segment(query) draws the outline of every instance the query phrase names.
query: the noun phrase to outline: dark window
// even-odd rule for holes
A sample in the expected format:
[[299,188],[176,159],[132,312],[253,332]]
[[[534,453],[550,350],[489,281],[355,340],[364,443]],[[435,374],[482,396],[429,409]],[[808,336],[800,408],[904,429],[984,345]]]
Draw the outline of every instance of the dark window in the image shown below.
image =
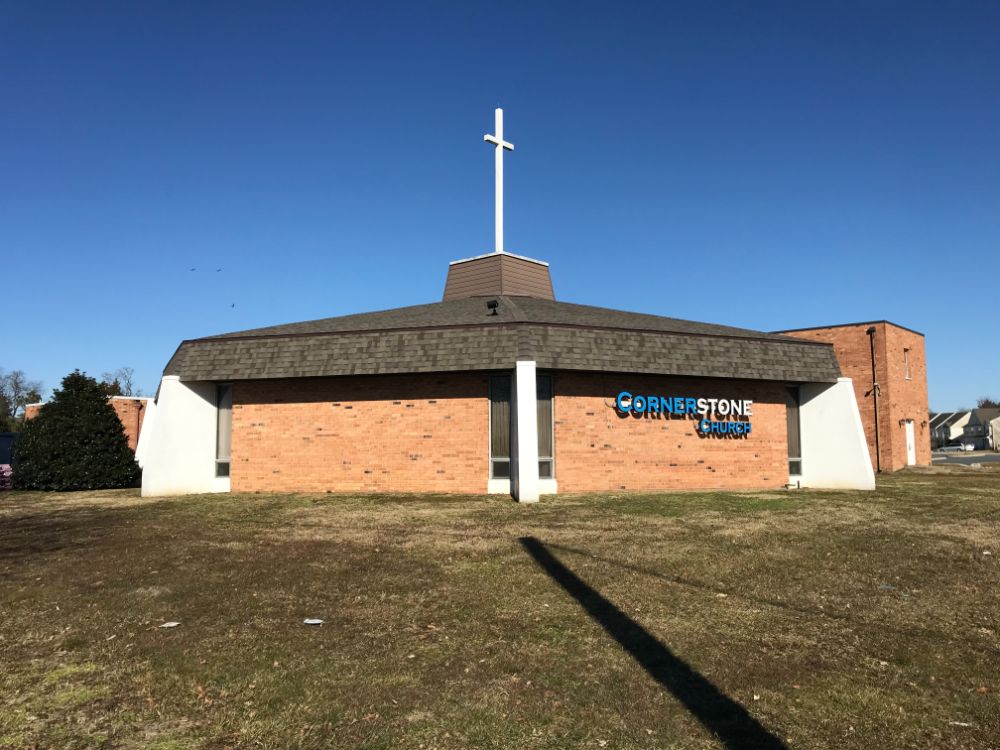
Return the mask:
[[554,451],[552,377],[548,375],[538,375],[536,379],[537,416],[538,442],[539,472],[539,478],[554,478]]
[[0,464],[11,464],[12,460],[12,449],[14,441],[14,433],[7,433],[5,434],[0,434]]
[[[511,405],[512,377],[508,375],[497,375],[490,378],[490,450],[491,478],[505,479],[511,476],[510,438],[511,434]],[[540,478],[554,478],[554,451],[552,385],[552,378],[548,375],[538,375],[536,379],[539,473]]]
[[802,469],[800,424],[800,396],[798,387],[788,387],[786,391],[787,443],[788,447],[789,475],[801,475]]
[[232,386],[228,384],[218,384],[217,389],[217,441],[216,464],[216,476],[223,477],[229,476],[230,470],[232,429]]
[[490,377],[490,452],[491,478],[510,478],[510,436],[511,414],[511,375],[498,375]]

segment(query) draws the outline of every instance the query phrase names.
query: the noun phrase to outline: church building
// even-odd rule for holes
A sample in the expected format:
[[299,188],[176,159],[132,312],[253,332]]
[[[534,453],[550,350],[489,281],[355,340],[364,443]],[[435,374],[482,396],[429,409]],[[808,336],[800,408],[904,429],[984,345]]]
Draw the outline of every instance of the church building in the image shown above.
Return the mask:
[[144,496],[210,492],[410,492],[507,494],[528,503],[548,494],[695,489],[776,489],[788,486],[873,489],[874,471],[852,381],[844,376],[832,343],[810,339],[557,301],[548,263],[504,251],[502,229],[502,158],[514,146],[503,140],[501,110],[497,110],[496,134],[484,138],[495,146],[497,177],[497,238],[494,252],[451,262],[440,301],[423,305],[274,326],[184,341],[168,362],[140,438]]

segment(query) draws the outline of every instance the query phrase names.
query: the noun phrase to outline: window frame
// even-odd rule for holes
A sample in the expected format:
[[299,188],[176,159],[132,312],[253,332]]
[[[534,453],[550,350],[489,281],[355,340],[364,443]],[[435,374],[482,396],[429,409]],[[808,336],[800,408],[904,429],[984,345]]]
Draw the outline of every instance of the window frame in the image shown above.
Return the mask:
[[[232,450],[232,420],[233,398],[233,384],[229,382],[217,382],[215,387],[216,430],[215,467],[215,477],[220,478],[228,478],[231,472]],[[228,390],[229,408],[228,406],[229,420],[228,430],[229,434],[229,456],[221,457],[221,406],[223,399],[224,388]]]
[[[488,439],[489,461],[489,479],[511,480],[511,440],[511,427],[513,404],[513,374],[496,373],[489,376],[488,393]],[[507,439],[508,455],[504,457],[495,457],[493,452],[494,442],[493,426],[494,420],[493,416],[494,406],[494,382],[499,379],[507,379]],[[507,470],[506,476],[498,476],[494,470],[497,463],[506,464]]]
[[[551,373],[536,373],[536,402],[542,402],[538,397],[538,384],[543,377],[548,383],[549,423],[549,442],[548,449],[549,455],[542,456],[542,444],[539,440],[538,449],[539,479],[554,480],[556,476],[555,451],[555,434],[554,430],[555,420],[554,378]],[[542,476],[542,463],[546,463],[550,466],[548,475]],[[538,416],[538,407],[536,403],[536,420]]]
[[[512,471],[512,456],[494,456],[494,389],[497,380],[504,379],[507,383],[508,425],[507,446],[510,454],[512,446],[512,423],[514,419],[514,374],[494,373],[489,376],[488,413],[489,480],[513,480]],[[539,478],[543,480],[556,480],[555,444],[555,407],[554,378],[552,373],[536,373],[536,430],[537,428],[541,401],[538,391],[540,382],[548,382],[549,426],[549,442],[544,447],[539,441],[537,454]],[[506,476],[497,475],[496,468],[498,464],[506,466]],[[548,474],[544,475],[543,465],[548,466]],[[543,456],[543,448],[547,454]]]
[[[786,447],[789,477],[801,477],[803,465],[802,452],[801,425],[801,389],[797,386],[786,386]],[[791,418],[787,413],[794,405],[795,417],[796,441],[798,445],[798,456],[792,456],[790,434]],[[797,467],[797,471],[793,471],[793,466]]]
[[903,347],[904,380],[912,380],[910,369],[910,365],[908,356],[910,351],[909,347]]

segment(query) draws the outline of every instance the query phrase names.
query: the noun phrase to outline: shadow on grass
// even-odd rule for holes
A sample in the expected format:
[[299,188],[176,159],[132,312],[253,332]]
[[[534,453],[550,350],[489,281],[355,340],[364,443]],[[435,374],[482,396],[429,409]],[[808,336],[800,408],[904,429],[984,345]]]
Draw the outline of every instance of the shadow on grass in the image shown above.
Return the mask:
[[23,563],[33,556],[50,554],[89,546],[106,522],[102,515],[91,510],[87,512],[66,512],[43,514],[27,514],[3,519],[0,529],[0,561]]
[[690,589],[725,595],[736,600],[741,600],[756,606],[766,606],[811,617],[817,617],[841,623],[845,626],[883,633],[889,631],[908,638],[920,638],[938,642],[944,639],[959,641],[976,652],[987,654],[993,654],[993,647],[975,636],[925,627],[902,627],[889,624],[882,618],[873,620],[863,617],[814,606],[795,605],[786,601],[742,592],[731,587],[709,584],[693,579],[667,574],[616,560],[573,547],[551,543],[546,546],[553,550],[582,556],[608,565]]
[[727,696],[635,621],[568,569],[535,537],[521,537],[520,542],[526,551],[545,572],[579,603],[581,607],[659,683],[687,708],[704,727],[715,734],[729,750],[783,750],[787,746],[750,715],[742,705]]
[[35,508],[27,507],[0,517],[0,562],[16,562],[20,570],[33,557],[90,550],[101,554],[109,536],[132,520],[140,522],[149,519],[148,506],[140,510],[134,507],[124,507],[112,508],[90,505],[57,508],[41,505]]

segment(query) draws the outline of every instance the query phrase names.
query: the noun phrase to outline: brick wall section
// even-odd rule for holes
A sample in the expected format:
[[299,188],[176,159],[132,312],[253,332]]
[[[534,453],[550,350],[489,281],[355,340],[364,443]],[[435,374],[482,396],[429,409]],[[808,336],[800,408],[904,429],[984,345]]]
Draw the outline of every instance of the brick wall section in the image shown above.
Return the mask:
[[322,492],[432,492],[485,493],[488,475],[488,373],[462,374],[311,378],[237,382],[234,386],[231,486],[233,492],[297,491]]
[[[750,489],[783,487],[788,482],[787,429],[783,384],[755,381],[739,381],[623,375],[560,373],[554,374],[555,409],[556,476],[560,493],[567,492],[691,489]],[[701,437],[692,418],[618,416],[613,400],[622,389],[635,394],[753,400],[752,433],[746,437]]]
[[121,422],[130,448],[135,452],[145,415],[148,399],[122,398],[111,398],[110,402]]
[[[113,397],[108,400],[122,424],[130,448],[135,451],[145,415],[148,399],[139,398]],[[29,420],[37,416],[43,404],[32,404],[25,407],[25,418]]]
[[[873,325],[876,329],[875,340],[876,374],[880,386],[879,409],[879,439],[882,471],[893,471],[906,467],[906,450],[905,427],[899,420],[913,419],[916,444],[916,464],[931,465],[930,436],[928,425],[928,400],[925,341],[922,335],[883,321],[788,332],[787,335],[833,344],[843,374],[852,379],[874,469],[876,465],[874,403],[872,392],[872,376],[870,342],[866,331]],[[909,380],[905,377],[904,348],[908,348]]]
[[[308,492],[432,492],[483,493],[488,479],[488,374],[466,374],[295,379],[239,382],[234,385],[232,485],[233,492],[299,491]],[[783,486],[788,481],[784,392],[782,384],[554,372],[555,401],[556,471],[560,492],[718,488],[770,488]],[[701,438],[696,431],[694,419],[619,418],[611,404],[622,388],[636,393],[754,399],[753,432],[748,438]]]
[[[880,439],[883,434],[889,438],[891,454],[891,471],[907,466],[905,427],[899,421],[908,419],[913,421],[916,446],[916,465],[931,465],[930,432],[928,427],[929,413],[925,343],[925,338],[921,335],[887,323],[879,332],[884,334],[887,374],[884,379],[889,386],[888,393],[883,389],[881,400],[887,402],[889,412],[888,421],[880,423]],[[909,350],[906,354],[907,368],[904,363],[904,348]]]

